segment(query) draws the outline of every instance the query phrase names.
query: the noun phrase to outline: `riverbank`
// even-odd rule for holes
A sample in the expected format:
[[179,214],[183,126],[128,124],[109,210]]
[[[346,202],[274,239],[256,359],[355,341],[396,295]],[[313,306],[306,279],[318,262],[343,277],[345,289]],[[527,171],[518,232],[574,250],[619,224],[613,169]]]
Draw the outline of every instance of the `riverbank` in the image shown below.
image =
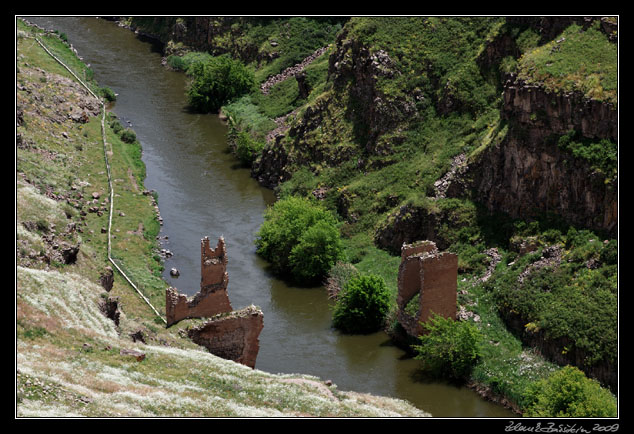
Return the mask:
[[[539,332],[544,310],[535,307],[542,296],[539,292],[520,307],[530,312],[527,318],[511,318],[508,305],[502,303],[515,272],[523,277],[540,268],[530,263],[555,265],[557,295],[584,285],[579,269],[599,263],[606,268],[594,272],[612,306],[604,306],[601,316],[610,320],[603,332],[588,337],[602,347],[595,356],[610,361],[616,357],[613,337],[616,314],[615,302],[616,278],[612,254],[617,242],[599,233],[586,232],[545,215],[509,216],[485,209],[467,184],[474,181],[465,175],[452,180],[454,191],[447,197],[443,174],[456,170],[477,177],[479,165],[483,155],[492,158],[503,143],[524,140],[509,126],[498,99],[504,65],[496,49],[519,31],[536,39],[521,49],[538,52],[536,38],[545,29],[519,20],[401,20],[361,18],[354,20],[341,31],[331,53],[311,65],[312,92],[302,98],[299,79],[280,81],[268,93],[254,92],[222,108],[233,120],[229,128],[248,133],[254,141],[265,142],[251,167],[253,175],[261,184],[276,189],[278,196],[301,195],[319,200],[340,217],[349,260],[360,272],[381,274],[395,294],[399,259],[397,250],[404,241],[430,237],[459,255],[459,307],[466,320],[474,321],[486,335],[485,356],[474,372],[473,381],[521,408],[527,388],[560,368],[526,345]],[[456,56],[443,43],[474,32],[480,37],[464,41],[473,56]],[[612,53],[614,46],[595,28],[601,25],[597,19],[587,33],[593,43]],[[548,260],[551,251],[565,247],[570,268]],[[581,319],[572,314],[548,312],[556,318],[573,322]],[[584,294],[582,303],[597,307],[592,294]],[[426,40],[430,53],[410,49]],[[401,68],[420,68],[428,64],[427,68],[412,74]],[[578,26],[573,20],[562,20],[561,26]],[[497,263],[486,253],[497,248]],[[575,363],[572,354],[558,363]],[[564,163],[574,156],[556,154]],[[552,352],[557,342],[541,345]],[[599,237],[604,240],[603,247],[591,243]],[[576,337],[580,346],[587,344],[586,337]],[[557,350],[562,354],[571,353],[566,345]],[[564,306],[565,298],[549,305]],[[507,61],[517,53],[509,48]],[[275,122],[284,118],[285,129]],[[492,276],[485,285],[484,272]],[[541,273],[529,276],[537,282]],[[538,122],[537,113],[529,121]],[[541,151],[550,156],[551,149]],[[543,38],[555,38],[544,33]]]
[[[368,253],[360,267],[363,271],[364,267],[368,268],[364,271],[381,272],[391,286],[395,288],[396,276],[396,271],[398,268],[398,263],[384,252],[377,250]],[[490,387],[474,382],[469,382],[468,387],[477,392],[479,396],[491,402],[513,411],[516,414],[521,414],[518,408],[518,406],[496,392]],[[294,73],[290,74],[282,74],[272,77],[260,87],[264,89],[269,88],[275,84],[280,84],[286,80],[293,82],[295,81],[294,74],[304,72],[306,67],[325,53],[325,49],[321,48],[306,59],[290,69]],[[411,337],[408,342],[401,336],[395,334],[394,325],[389,323],[385,331],[392,340],[392,344],[394,344],[407,353],[409,358],[414,355],[410,346],[411,342]],[[127,25],[120,24],[121,26],[147,37],[153,37],[146,31],[140,31]],[[388,265],[383,267],[382,271],[377,270],[376,264],[383,262]],[[324,59],[327,61],[327,56],[323,56],[320,60],[320,65],[316,66],[323,69]],[[161,63],[166,67],[169,62],[164,56]],[[246,119],[238,117],[236,121],[248,123]],[[227,116],[221,113],[221,120],[227,121]],[[159,37],[155,36],[156,42],[161,42]],[[282,128],[287,130],[288,126]],[[287,81],[283,85],[288,85]],[[267,93],[263,90],[263,94]]]
[[120,276],[108,270],[106,234],[110,215],[105,155],[110,159],[114,189],[113,237],[112,254],[118,257],[158,310],[164,309],[165,288],[156,238],[159,227],[154,201],[144,188],[145,174],[139,142],[127,143],[106,123],[107,150],[104,155],[98,105],[30,36],[34,31],[50,49],[83,78],[95,85],[88,67],[63,43],[64,35],[45,34],[18,22],[16,32],[17,51],[16,204],[16,310],[16,417],[27,417],[346,417],[421,417],[429,415],[404,401],[344,391],[313,376],[268,374],[211,355],[181,336],[176,328],[168,329]]

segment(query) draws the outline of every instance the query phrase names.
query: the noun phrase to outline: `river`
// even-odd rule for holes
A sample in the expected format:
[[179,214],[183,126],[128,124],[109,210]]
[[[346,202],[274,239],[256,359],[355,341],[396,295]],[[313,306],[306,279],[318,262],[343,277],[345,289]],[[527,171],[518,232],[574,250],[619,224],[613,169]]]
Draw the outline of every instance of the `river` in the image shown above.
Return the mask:
[[[436,417],[515,417],[511,411],[483,399],[470,389],[439,383],[424,382],[416,378],[418,362],[393,345],[385,333],[357,336],[343,335],[331,327],[331,304],[323,288],[293,288],[267,272],[267,264],[255,254],[254,237],[263,219],[264,210],[276,200],[273,192],[259,185],[228,151],[226,141],[226,128],[216,115],[195,114],[187,110],[185,92],[187,82],[184,74],[167,70],[161,63],[161,46],[136,35],[110,21],[88,17],[25,17],[30,22],[65,33],[84,61],[90,65],[99,84],[110,87],[119,95],[112,109],[126,125],[134,130],[143,150],[143,159],[147,169],[146,188],[157,192],[163,224],[160,235],[167,238],[162,245],[174,254],[165,261],[164,279],[182,293],[192,295],[200,289],[200,239],[208,235],[213,245],[221,234],[226,240],[229,279],[228,292],[233,309],[238,309],[253,304],[260,307],[264,315],[264,328],[260,335],[260,348],[255,369],[275,373],[313,375],[336,384],[340,390],[351,390],[405,399]],[[181,272],[178,278],[171,277],[168,272],[173,266]]]

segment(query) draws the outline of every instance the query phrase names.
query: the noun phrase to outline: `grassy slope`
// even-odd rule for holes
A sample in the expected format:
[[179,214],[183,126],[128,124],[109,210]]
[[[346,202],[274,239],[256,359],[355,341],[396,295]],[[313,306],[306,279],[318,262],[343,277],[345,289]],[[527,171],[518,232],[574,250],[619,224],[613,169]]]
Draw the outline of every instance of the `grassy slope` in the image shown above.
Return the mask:
[[[87,211],[92,206],[100,206],[107,195],[107,182],[99,121],[94,116],[85,125],[68,120],[65,113],[58,113],[61,95],[68,103],[77,104],[78,91],[70,90],[70,75],[43,52],[33,39],[21,37],[32,30],[19,23],[17,43],[17,104],[23,112],[23,123],[16,130],[22,141],[16,152],[16,340],[16,412],[18,417],[100,416],[168,416],[239,417],[276,416],[427,416],[404,401],[336,390],[336,386],[327,387],[317,378],[299,375],[282,376],[266,373],[215,357],[179,335],[177,326],[167,330],[132,289],[116,273],[114,287],[108,295],[97,282],[106,265],[106,235],[100,230],[107,225],[107,211],[101,215]],[[140,160],[139,145],[123,143],[112,130],[107,131],[116,194],[113,221],[113,256],[120,258],[160,313],[164,308],[164,283],[160,278],[160,263],[153,258],[158,227],[152,201],[143,191],[144,168]],[[80,250],[76,263],[67,264],[54,260],[45,263],[45,258],[55,258],[48,240],[80,242]],[[98,307],[99,301],[109,295],[119,297],[122,312],[119,327],[103,316]],[[57,37],[43,36],[43,40],[78,72],[86,68]],[[137,349],[147,354],[143,362],[120,354],[120,349]],[[129,334],[141,329],[148,344],[133,342]],[[81,231],[65,233],[66,223],[75,223]],[[44,197],[47,190],[61,200]],[[101,197],[93,202],[92,192],[99,192]],[[66,203],[78,199],[77,207]]]

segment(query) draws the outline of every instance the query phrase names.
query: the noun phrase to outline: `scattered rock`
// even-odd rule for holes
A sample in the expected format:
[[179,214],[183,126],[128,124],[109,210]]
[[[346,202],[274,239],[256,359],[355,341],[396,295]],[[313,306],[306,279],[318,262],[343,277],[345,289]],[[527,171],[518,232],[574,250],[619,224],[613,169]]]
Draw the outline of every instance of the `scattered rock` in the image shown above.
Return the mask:
[[466,310],[465,306],[460,306],[459,310],[456,316],[456,319],[462,321],[466,321],[470,319],[471,319],[475,322],[479,322],[481,321],[480,316],[471,311]]
[[[293,66],[286,69],[281,73],[276,75],[269,78],[261,85],[261,89],[262,93],[266,95],[272,87],[278,83],[283,81],[291,77],[295,76],[303,71],[305,67],[311,63],[317,58],[323,54],[328,48],[328,46],[320,48],[299,63]],[[271,46],[275,46],[272,42]]]
[[130,336],[133,342],[135,342],[139,341],[145,344],[147,343],[143,331],[140,329],[130,334]]
[[125,356],[131,356],[135,358],[136,360],[140,362],[144,360],[146,356],[145,353],[136,350],[122,349],[120,351],[120,355]]
[[173,267],[170,271],[170,275],[173,277],[177,277],[180,276],[180,273],[178,269],[174,268]]

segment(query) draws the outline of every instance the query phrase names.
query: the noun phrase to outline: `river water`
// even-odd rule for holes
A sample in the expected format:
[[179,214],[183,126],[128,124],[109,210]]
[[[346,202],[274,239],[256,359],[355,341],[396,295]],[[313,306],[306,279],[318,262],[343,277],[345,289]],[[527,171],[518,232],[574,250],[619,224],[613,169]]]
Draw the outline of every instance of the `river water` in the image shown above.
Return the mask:
[[[126,125],[134,130],[143,148],[143,159],[147,169],[146,188],[157,192],[163,224],[161,236],[169,238],[162,245],[175,255],[165,261],[164,279],[182,293],[192,295],[200,289],[200,239],[208,235],[213,246],[220,235],[225,237],[228,257],[229,295],[233,308],[238,309],[253,304],[260,307],[264,315],[264,328],[261,333],[256,369],[273,373],[308,374],[334,382],[340,390],[351,390],[405,399],[436,417],[514,417],[509,410],[484,400],[468,388],[425,382],[415,378],[418,362],[393,345],[384,332],[360,336],[342,335],[331,327],[331,305],[323,288],[293,288],[268,273],[265,263],[255,254],[254,239],[266,208],[276,200],[272,191],[261,187],[227,150],[226,129],[217,116],[192,113],[187,110],[185,97],[186,79],[184,74],[167,70],[161,64],[161,47],[109,21],[88,17],[26,17],[29,22],[65,33],[73,46],[93,70],[100,85],[109,87],[119,95],[112,109]],[[182,274],[177,278],[171,277],[168,272],[174,266]]]

